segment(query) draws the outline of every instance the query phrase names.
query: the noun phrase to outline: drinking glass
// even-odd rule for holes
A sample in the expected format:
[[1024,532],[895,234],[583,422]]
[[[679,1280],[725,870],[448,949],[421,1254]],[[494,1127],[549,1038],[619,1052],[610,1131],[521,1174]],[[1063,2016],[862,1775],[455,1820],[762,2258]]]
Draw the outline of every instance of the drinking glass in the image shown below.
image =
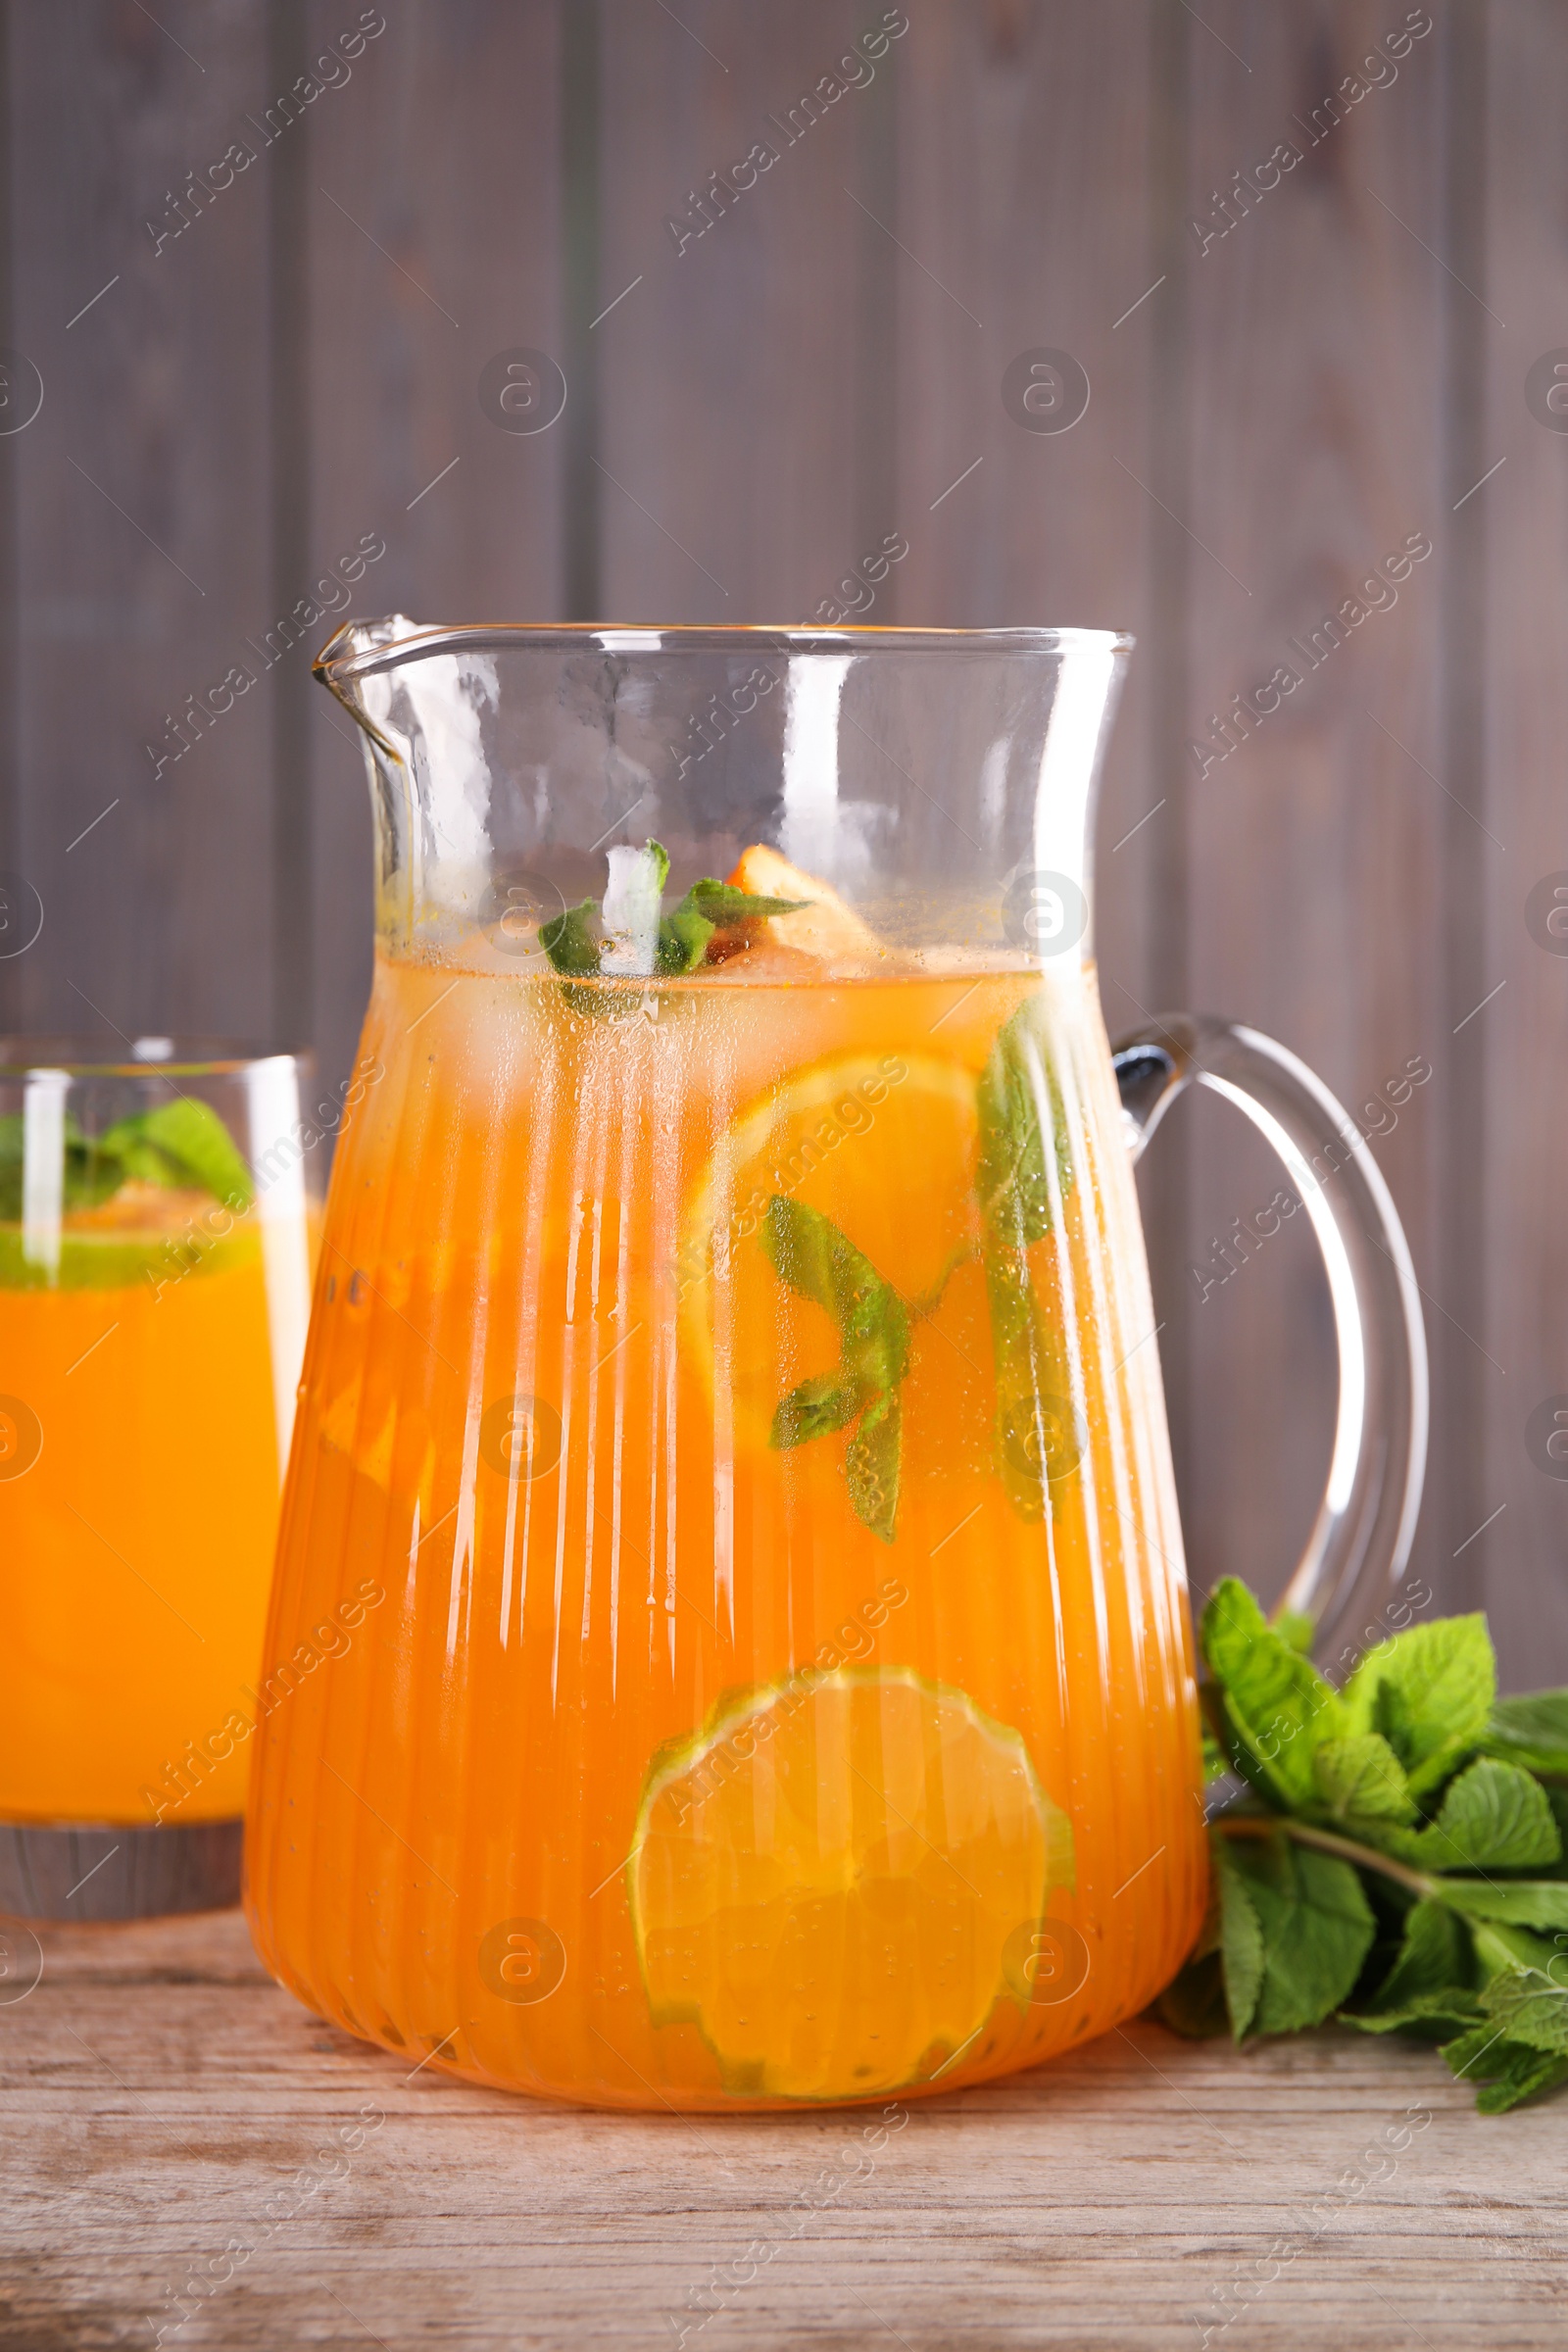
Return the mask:
[[238,1900],[242,1813],[282,1471],[287,1458],[308,1311],[313,1213],[324,1122],[301,1118],[307,1061],[198,1040],[142,1038],[119,1060],[77,1039],[0,1040],[0,1554],[7,1564],[0,1612],[0,1911],[35,1918],[102,1919],[214,1906]]

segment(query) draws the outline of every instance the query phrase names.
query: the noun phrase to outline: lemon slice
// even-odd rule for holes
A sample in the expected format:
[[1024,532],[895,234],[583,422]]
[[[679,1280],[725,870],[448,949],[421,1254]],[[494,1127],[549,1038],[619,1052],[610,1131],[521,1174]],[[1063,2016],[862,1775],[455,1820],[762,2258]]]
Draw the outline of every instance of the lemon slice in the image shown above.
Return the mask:
[[955,1060],[895,1053],[838,1055],[800,1069],[736,1117],[686,1197],[676,1269],[682,1352],[711,1395],[719,1384],[727,1394],[736,1445],[764,1447],[779,1399],[803,1377],[832,1369],[838,1341],[826,1313],[783,1283],[758,1238],[770,1199],[781,1196],[822,1212],[910,1305],[935,1289],[977,1240],[973,1193],[977,1125],[975,1078]]
[[694,2024],[717,2058],[727,2089],[802,2100],[864,2097],[929,2077],[979,2033],[998,1998],[1008,1994],[1004,1953],[1010,1938],[1040,1920],[1051,1886],[1072,1883],[1071,1828],[1043,1792],[1020,1733],[988,1719],[965,1693],[894,1667],[802,1673],[747,1698],[724,1700],[699,1735],[657,1757],[644,1791],[628,1867],[631,1913],[642,1975],[656,2025]]

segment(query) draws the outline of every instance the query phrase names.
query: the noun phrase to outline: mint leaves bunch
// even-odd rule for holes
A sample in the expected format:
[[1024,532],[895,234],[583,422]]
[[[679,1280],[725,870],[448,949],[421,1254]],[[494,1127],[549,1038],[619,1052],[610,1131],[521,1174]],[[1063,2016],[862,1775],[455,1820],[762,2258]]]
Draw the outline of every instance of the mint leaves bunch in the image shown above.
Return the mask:
[[721,934],[744,934],[758,922],[798,910],[809,902],[769,898],[710,877],[698,880],[666,914],[662,907],[670,862],[662,844],[650,839],[641,851],[611,851],[612,880],[602,906],[589,897],[540,926],[539,943],[557,972],[573,979],[620,973],[671,977],[695,971],[709,956],[710,943]]
[[[253,1194],[250,1171],[221,1118],[207,1102],[191,1098],[181,1098],[118,1121],[98,1137],[87,1136],[73,1112],[64,1117],[63,1209],[68,1212],[100,1206],[131,1179],[167,1188],[202,1190],[238,1210],[249,1206]],[[0,1221],[14,1222],[22,1218],[24,1147],[24,1114],[0,1115]]]
[[1313,2027],[1332,2017],[1367,2033],[1400,2032],[1436,2043],[1455,2075],[1477,2083],[1480,2111],[1497,2114],[1568,2079],[1568,1690],[1497,1701],[1494,1655],[1483,1615],[1448,1618],[1405,1630],[1368,1651],[1337,1691],[1302,1654],[1311,1630],[1298,1619],[1270,1625],[1245,1585],[1226,1579],[1204,1609],[1200,1642],[1210,1677],[1200,1688],[1211,1775],[1230,1768],[1245,1789],[1210,1822],[1213,1869],[1211,1908],[1194,1954],[1157,2005],[1166,2022],[1189,2034],[1230,2031],[1236,2039]]
[[846,1454],[846,1477],[852,1504],[862,1523],[888,1544],[894,1539],[902,1461],[901,1385],[908,1370],[908,1312],[897,1292],[826,1215],[778,1194],[770,1199],[760,1227],[760,1244],[779,1277],[798,1293],[825,1309],[838,1328],[841,1359],[835,1372],[806,1379],[786,1395],[774,1412],[769,1443],[784,1451],[858,1421]]

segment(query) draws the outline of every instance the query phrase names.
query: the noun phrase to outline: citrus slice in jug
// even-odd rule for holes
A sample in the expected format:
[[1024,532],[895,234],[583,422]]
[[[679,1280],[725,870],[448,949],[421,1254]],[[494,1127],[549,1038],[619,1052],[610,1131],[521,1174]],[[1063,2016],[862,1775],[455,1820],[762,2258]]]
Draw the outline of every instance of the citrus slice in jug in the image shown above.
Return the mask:
[[638,1959],[656,2025],[694,2025],[716,2057],[727,2089],[778,2098],[840,2099],[873,2095],[933,2076],[978,2035],[1006,1983],[1007,1940],[1039,1920],[1051,1886],[1071,1883],[1071,1836],[1065,1817],[1046,1799],[1020,1733],[986,1717],[966,1694],[894,1667],[803,1672],[747,1697],[723,1701],[700,1734],[657,1756],[644,1791],[627,1870]]
[[[825,1217],[917,1316],[944,1289],[956,1262],[971,1254],[977,1234],[972,1203],[977,1129],[976,1079],[958,1062],[924,1054],[886,1052],[836,1055],[796,1069],[738,1116],[720,1138],[685,1200],[676,1271],[682,1357],[699,1372],[710,1396],[717,1387],[726,1395],[737,1446],[765,1448],[780,1396],[803,1378],[832,1369],[838,1340],[821,1308],[784,1282],[760,1238],[772,1201],[781,1198]],[[983,1329],[965,1348],[980,1361],[990,1352]]]

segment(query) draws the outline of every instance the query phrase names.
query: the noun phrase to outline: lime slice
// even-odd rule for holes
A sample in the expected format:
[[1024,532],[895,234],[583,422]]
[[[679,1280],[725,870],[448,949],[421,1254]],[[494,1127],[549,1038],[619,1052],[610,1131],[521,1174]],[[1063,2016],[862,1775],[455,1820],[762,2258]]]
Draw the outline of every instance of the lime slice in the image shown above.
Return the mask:
[[1021,1734],[987,1717],[964,1692],[890,1667],[802,1673],[748,1696],[723,1700],[699,1735],[656,1757],[641,1802],[627,1872],[636,1949],[656,2025],[693,2024],[716,2056],[726,2088],[753,2095],[828,2100],[871,2095],[929,2078],[980,2032],[998,1998],[1009,1994],[1004,1959],[1009,1939],[1041,1919],[1050,1887],[1072,1883],[1071,1827],[1043,1792]]

